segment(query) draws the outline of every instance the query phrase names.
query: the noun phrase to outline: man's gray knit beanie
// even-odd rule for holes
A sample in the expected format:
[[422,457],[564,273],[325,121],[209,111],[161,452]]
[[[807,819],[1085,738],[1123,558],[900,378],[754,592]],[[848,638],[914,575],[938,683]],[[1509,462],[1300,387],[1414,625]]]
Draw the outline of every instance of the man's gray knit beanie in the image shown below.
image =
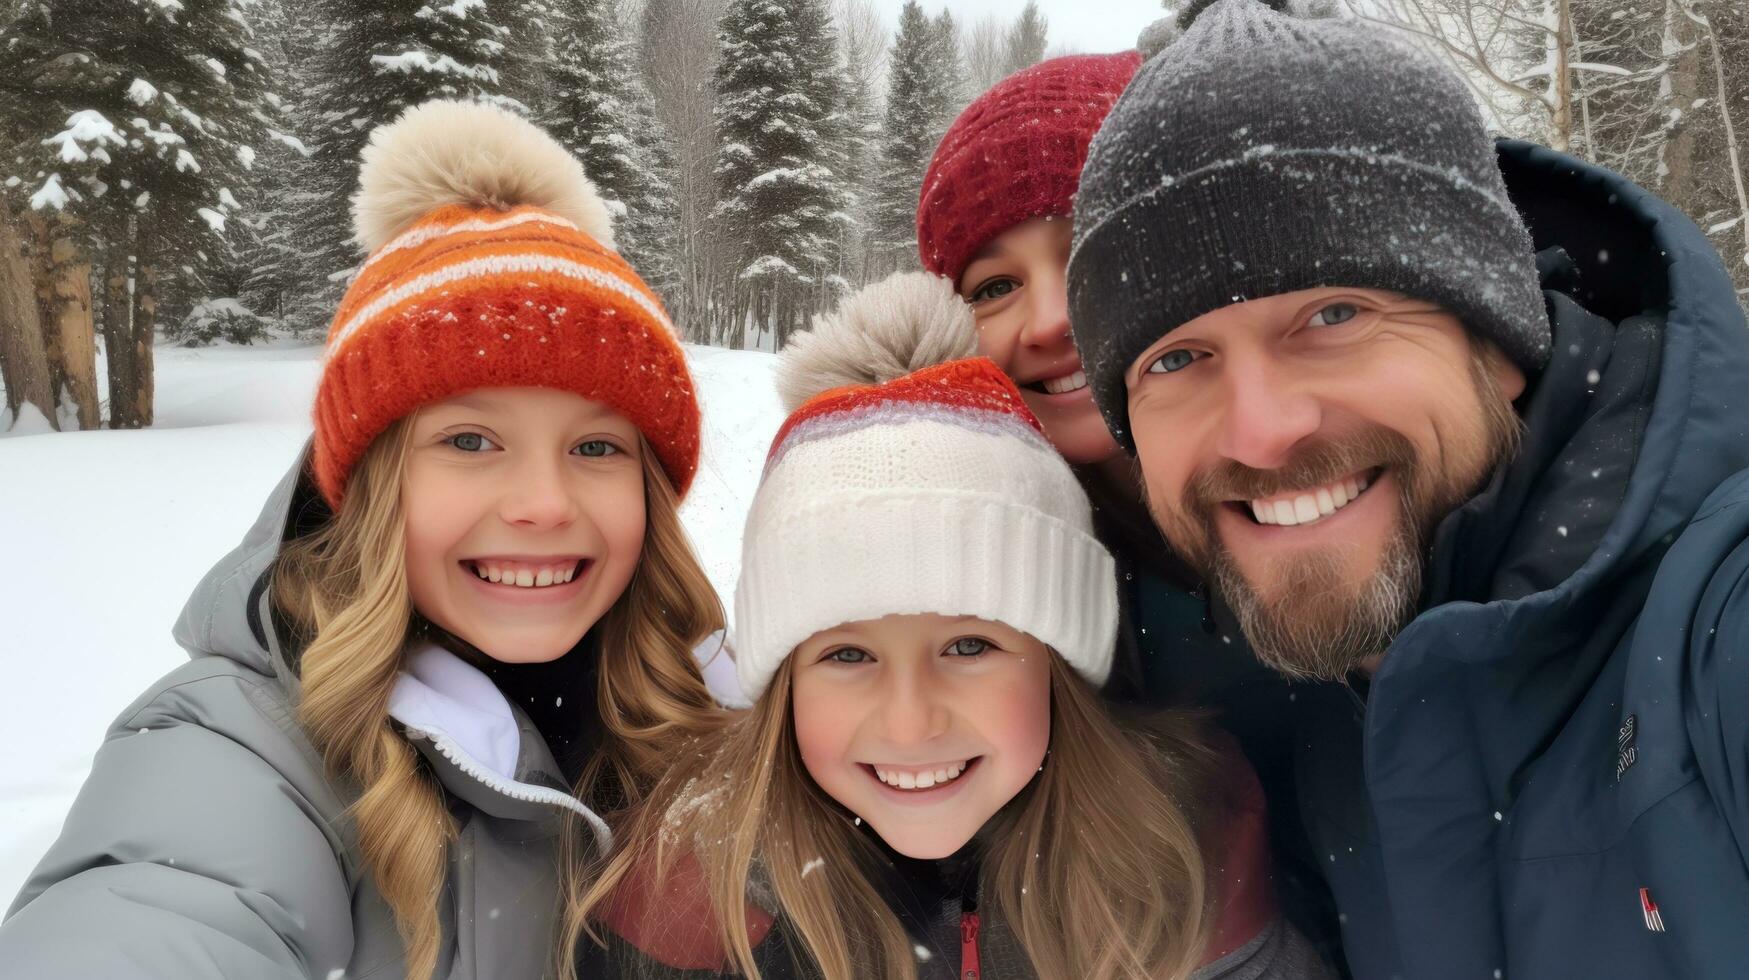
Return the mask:
[[1257,0],[1219,0],[1139,70],[1092,142],[1075,203],[1068,291],[1073,334],[1096,401],[1118,443],[1132,452],[1124,372],[1147,348],[1176,327],[1232,303],[1326,285],[1385,289],[1440,304],[1530,372],[1546,364],[1551,338],[1529,234],[1506,192],[1491,140],[1465,83],[1426,53],[1394,34],[1350,19],[1299,20]]

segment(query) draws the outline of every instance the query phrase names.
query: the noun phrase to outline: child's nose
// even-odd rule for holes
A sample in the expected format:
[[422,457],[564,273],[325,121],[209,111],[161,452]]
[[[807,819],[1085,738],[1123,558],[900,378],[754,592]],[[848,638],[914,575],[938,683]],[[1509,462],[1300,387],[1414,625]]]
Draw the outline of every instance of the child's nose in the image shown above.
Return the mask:
[[880,712],[883,734],[895,747],[923,744],[942,735],[947,731],[950,715],[936,686],[925,671],[897,671],[881,695],[883,699]]
[[566,527],[577,518],[578,503],[567,480],[563,462],[533,457],[519,465],[508,469],[500,513],[506,523],[534,528]]

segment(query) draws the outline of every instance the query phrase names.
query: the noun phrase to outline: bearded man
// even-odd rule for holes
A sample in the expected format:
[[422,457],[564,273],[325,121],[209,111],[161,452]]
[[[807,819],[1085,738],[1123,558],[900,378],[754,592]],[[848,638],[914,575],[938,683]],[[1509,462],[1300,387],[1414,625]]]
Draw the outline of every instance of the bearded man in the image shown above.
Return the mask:
[[1068,297],[1075,340],[1108,428],[1137,458],[1150,509],[1163,536],[1220,592],[1259,661],[1302,683],[1283,699],[1291,774],[1268,791],[1291,799],[1307,853],[1334,890],[1349,967],[1358,978],[1742,977],[1749,972],[1749,473],[1749,330],[1721,260],[1688,218],[1616,174],[1528,143],[1491,141],[1465,84],[1418,47],[1356,19],[1298,20],[1255,0],[1221,0],[1140,70],[1092,144],[1075,209]]

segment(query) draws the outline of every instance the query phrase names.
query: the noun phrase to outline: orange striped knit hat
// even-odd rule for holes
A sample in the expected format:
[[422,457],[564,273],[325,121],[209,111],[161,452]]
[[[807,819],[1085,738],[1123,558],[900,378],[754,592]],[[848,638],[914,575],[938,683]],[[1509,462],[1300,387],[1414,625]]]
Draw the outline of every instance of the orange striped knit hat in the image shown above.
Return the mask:
[[343,299],[330,330],[315,408],[314,472],[319,490],[338,509],[350,471],[379,433],[420,406],[484,387],[545,387],[568,391],[609,406],[633,423],[653,449],[678,494],[684,496],[697,466],[700,418],[695,391],[676,334],[658,298],[615,251],[608,208],[573,157],[539,128],[506,110],[475,103],[436,100],[415,107],[373,133],[361,159],[360,189],[353,200],[355,232],[368,257]]

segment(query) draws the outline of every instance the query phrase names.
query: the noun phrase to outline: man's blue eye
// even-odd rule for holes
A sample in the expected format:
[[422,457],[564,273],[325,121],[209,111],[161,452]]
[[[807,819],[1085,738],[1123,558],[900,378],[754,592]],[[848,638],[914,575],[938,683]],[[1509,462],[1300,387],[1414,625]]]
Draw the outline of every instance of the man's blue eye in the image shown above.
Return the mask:
[[619,452],[618,447],[609,442],[602,440],[591,440],[579,444],[576,450],[580,455],[588,457],[605,457]]
[[1149,373],[1171,373],[1179,371],[1193,363],[1197,358],[1196,352],[1183,349],[1178,349],[1166,353],[1154,361],[1148,369]]
[[1311,320],[1311,325],[1324,326],[1334,326],[1351,320],[1357,316],[1360,310],[1352,303],[1333,303],[1321,309],[1314,314]]

